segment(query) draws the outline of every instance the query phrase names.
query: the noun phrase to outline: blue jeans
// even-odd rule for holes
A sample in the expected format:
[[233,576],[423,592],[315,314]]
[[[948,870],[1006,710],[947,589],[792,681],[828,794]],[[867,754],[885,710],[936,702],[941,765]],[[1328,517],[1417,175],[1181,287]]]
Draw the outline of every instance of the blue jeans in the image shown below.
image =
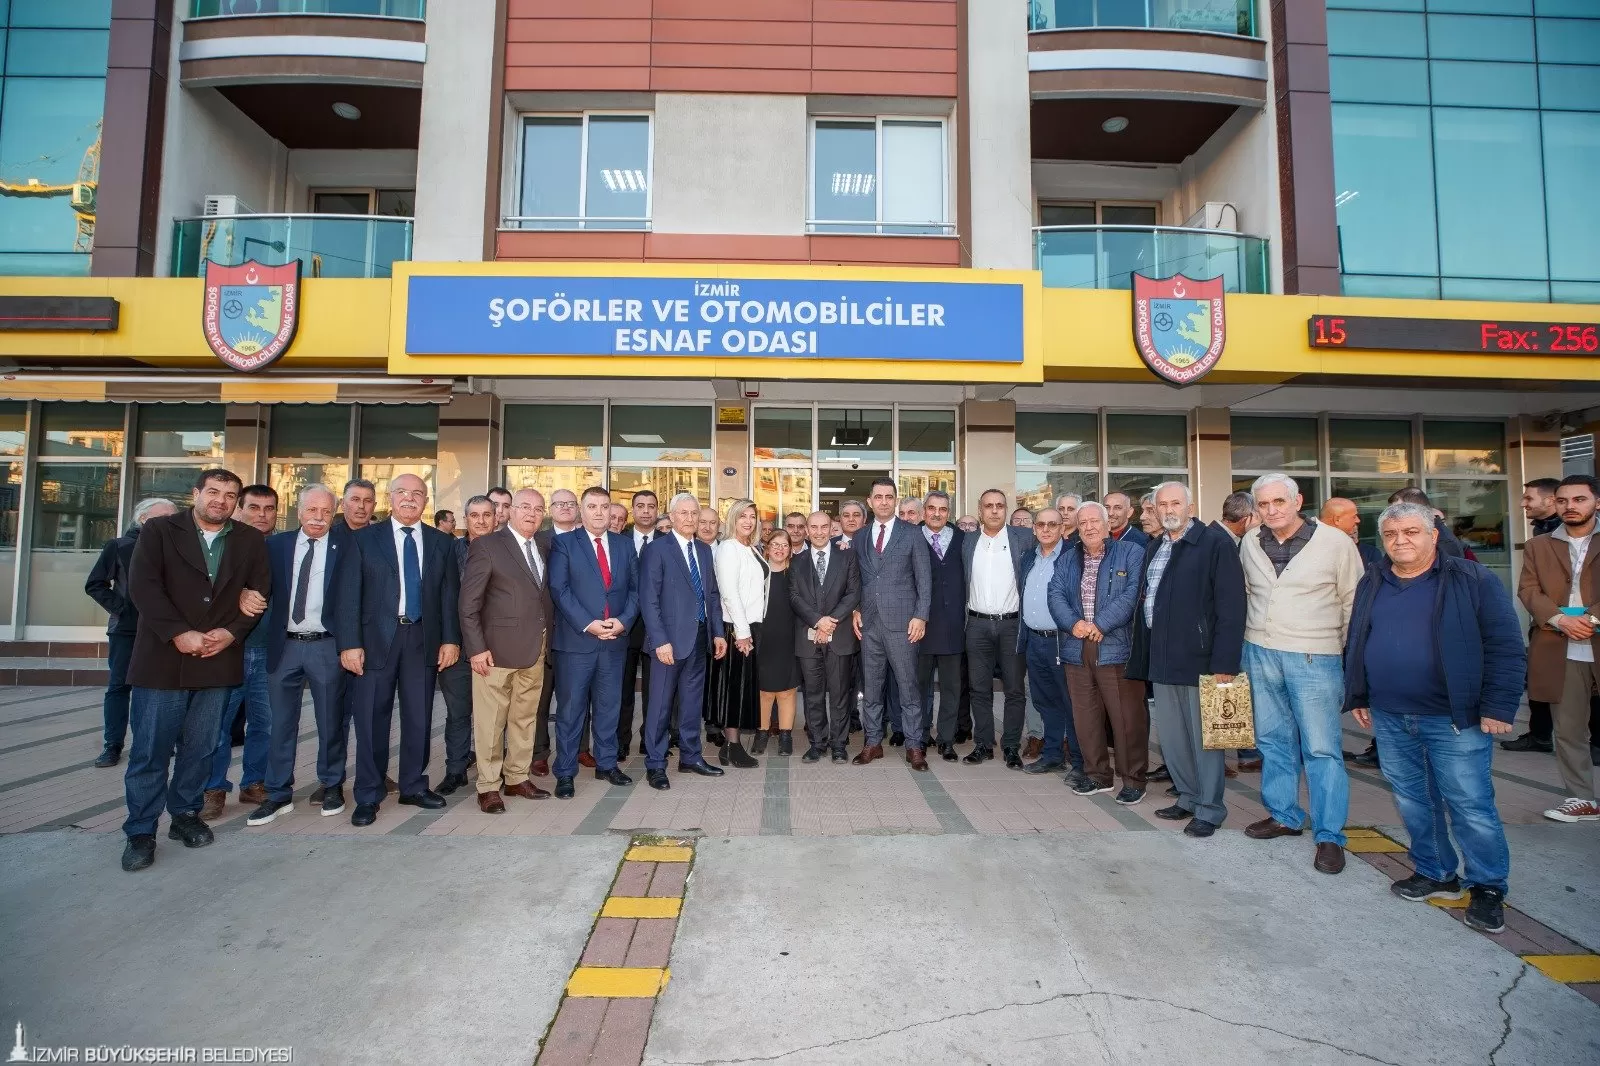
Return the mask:
[[170,690],[134,687],[131,704],[131,742],[125,775],[125,793],[128,816],[122,829],[128,837],[154,834],[164,804],[170,815],[195,814],[201,808],[208,763],[229,689]]
[[265,784],[267,774],[271,732],[271,716],[266,647],[245,646],[244,650],[244,680],[241,686],[228,690],[228,699],[219,724],[219,734],[210,765],[210,776],[205,786],[206,790],[232,791],[227,775],[231,760],[232,726],[242,701],[246,709],[246,722],[240,785]]
[[1258,745],[1263,759],[1261,792],[1263,804],[1278,823],[1293,829],[1304,828],[1308,816],[1298,801],[1302,765],[1308,782],[1314,842],[1346,844],[1344,832],[1349,806],[1349,782],[1344,765],[1340,719],[1343,701],[1343,675],[1341,655],[1275,651],[1247,641],[1244,645],[1242,665],[1250,680]]
[[109,633],[108,638],[108,682],[103,701],[103,745],[121,751],[124,745],[128,729],[131,687],[125,682],[135,638],[133,633]]
[[1066,688],[1064,671],[1058,660],[1056,640],[1038,637],[1024,626],[1025,657],[1029,689],[1041,720],[1042,750],[1040,759],[1047,764],[1061,762],[1063,742],[1067,745],[1067,761],[1074,770],[1083,770],[1083,756],[1078,744],[1069,695]]
[[1448,716],[1393,714],[1373,709],[1373,734],[1381,749],[1381,771],[1393,788],[1395,802],[1410,837],[1410,856],[1417,872],[1439,882],[1457,876],[1458,858],[1450,840],[1452,830],[1460,849],[1464,884],[1507,891],[1510,862],[1509,849],[1496,805],[1491,774],[1493,739],[1477,727],[1458,731]]

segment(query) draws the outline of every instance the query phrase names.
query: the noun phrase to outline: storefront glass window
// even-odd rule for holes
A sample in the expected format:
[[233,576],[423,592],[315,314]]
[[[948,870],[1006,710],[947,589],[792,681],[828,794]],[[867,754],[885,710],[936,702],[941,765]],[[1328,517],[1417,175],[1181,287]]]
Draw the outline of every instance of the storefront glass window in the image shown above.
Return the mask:
[[1099,418],[1095,413],[1018,411],[1016,415],[1016,460],[1019,465],[1097,468],[1099,460]]
[[[1329,419],[1330,468],[1336,472],[1366,473],[1405,475],[1411,473],[1411,422],[1402,420],[1373,420]],[[1346,495],[1336,491],[1334,495]]]
[[275,459],[333,460],[347,463],[350,456],[350,407],[307,404],[277,404],[272,407],[270,418],[269,455]]
[[19,462],[0,463],[0,625],[11,624],[12,618],[17,562],[20,502],[23,476],[23,464]]
[[757,407],[754,412],[753,429],[754,455],[757,461],[795,461],[809,464],[813,453],[813,412],[810,407],[798,408]]
[[566,489],[580,497],[587,488],[603,485],[603,471],[599,466],[507,464],[504,468],[503,485],[513,492],[526,488],[537,489],[545,497],[547,513],[546,522],[548,526],[551,495],[558,489]]
[[952,469],[909,471],[902,470],[898,478],[898,490],[901,498],[912,497],[922,498],[932,491],[941,491],[951,496],[954,507],[959,508],[960,501],[956,498],[956,471]]
[[279,529],[298,528],[297,508],[299,491],[311,485],[322,484],[326,486],[338,497],[342,495],[345,482],[350,479],[350,466],[348,462],[322,463],[272,462],[269,466],[268,483],[279,493]]
[[119,404],[101,403],[53,402],[41,405],[43,436],[41,454],[45,456],[80,458],[120,456],[124,454],[124,406]]
[[753,499],[763,520],[779,520],[792,510],[810,514],[814,497],[814,478],[809,464],[804,467],[789,468],[765,466],[755,467],[752,473]]
[[[1317,517],[1325,500],[1321,489],[1322,479],[1314,473],[1308,474],[1297,474],[1286,471],[1294,480],[1303,500],[1301,514],[1309,518]],[[1262,473],[1235,473],[1232,481],[1233,491],[1251,492],[1254,483]]]
[[162,498],[170,500],[181,509],[190,505],[193,498],[193,487],[198,475],[204,467],[196,465],[153,465],[141,464],[136,467],[133,503],[152,498]]
[[610,414],[610,459],[612,463],[667,462],[709,462],[711,457],[711,412],[708,406],[613,405]]
[[888,465],[893,457],[892,411],[888,409],[822,408],[818,412],[818,450],[821,463],[849,468],[850,464],[868,464]]
[[1379,545],[1377,518],[1388,505],[1388,496],[1411,482],[1408,478],[1342,477],[1335,475],[1330,482],[1331,495],[1349,499],[1356,504],[1360,518],[1359,540]]
[[102,546],[120,532],[118,526],[121,465],[104,463],[43,463],[36,466],[33,499],[35,509],[29,561],[28,624],[104,626],[105,612],[83,593],[83,584]]
[[1099,473],[1093,471],[1081,472],[1024,468],[1018,467],[1016,484],[1017,504],[1035,512],[1052,505],[1064,494],[1075,494],[1086,500],[1099,498]]
[[1108,414],[1106,418],[1107,467],[1137,467],[1184,470],[1187,466],[1186,415]]
[[1315,471],[1319,469],[1318,430],[1316,418],[1236,416],[1230,420],[1232,466],[1237,471],[1282,472]]
[[1510,547],[1508,539],[1508,488],[1506,479],[1477,480],[1428,478],[1425,483],[1425,489],[1433,506],[1444,513],[1446,524],[1475,556],[1510,586]]
[[[394,404],[390,405],[364,405],[359,410],[360,423],[358,451],[362,461],[392,459],[433,459],[437,454],[439,408],[432,404]],[[380,506],[385,502],[380,495]]]
[[604,431],[604,405],[573,404],[565,405],[508,404],[503,411],[504,440],[503,453],[508,460],[542,460],[592,462],[597,463],[603,459]]
[[631,522],[631,499],[635,492],[648,489],[656,494],[661,512],[665,514],[671,498],[679,492],[689,492],[704,505],[710,504],[710,467],[651,466],[647,467],[631,467],[611,466],[609,484],[613,501],[629,508]]
[[223,404],[173,404],[139,404],[135,412],[137,431],[137,455],[141,458],[223,458],[225,413]]
[[1152,492],[1156,485],[1169,481],[1173,481],[1188,484],[1189,479],[1186,472],[1149,473],[1137,472],[1110,471],[1107,476],[1108,492],[1123,492],[1128,494],[1137,506],[1143,496]]
[[390,513],[390,484],[393,479],[405,474],[412,474],[421,478],[428,491],[428,503],[424,509],[424,520],[431,525],[434,506],[435,465],[429,463],[371,463],[363,461],[359,468],[359,476],[374,483],[377,507],[374,513],[374,522],[386,519]]
[[899,413],[899,433],[898,458],[901,465],[915,465],[954,464],[956,452],[956,414],[950,410],[934,410],[930,411],[901,409]]
[[25,453],[26,439],[26,404],[18,401],[0,401],[0,455],[20,456]]
[[1465,475],[1470,476],[1504,474],[1504,428],[1500,422],[1458,422],[1426,421],[1423,426],[1424,468],[1428,475]]

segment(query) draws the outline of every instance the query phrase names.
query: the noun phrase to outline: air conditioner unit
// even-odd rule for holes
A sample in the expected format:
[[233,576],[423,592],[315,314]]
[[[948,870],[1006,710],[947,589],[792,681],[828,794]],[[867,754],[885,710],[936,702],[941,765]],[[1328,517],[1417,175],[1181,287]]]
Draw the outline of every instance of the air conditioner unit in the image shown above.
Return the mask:
[[244,203],[239,196],[227,194],[211,194],[204,197],[202,214],[207,217],[212,216],[246,215],[256,213],[253,208]]
[[1210,229],[1238,232],[1238,212],[1233,204],[1225,202],[1208,202],[1185,222],[1185,228]]

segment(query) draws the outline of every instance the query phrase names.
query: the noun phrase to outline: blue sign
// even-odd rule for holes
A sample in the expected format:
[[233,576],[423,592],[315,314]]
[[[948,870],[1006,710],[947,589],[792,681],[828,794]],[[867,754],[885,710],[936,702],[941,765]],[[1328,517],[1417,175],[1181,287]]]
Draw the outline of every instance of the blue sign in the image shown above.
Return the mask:
[[405,352],[411,355],[568,355],[862,359],[1022,363],[1024,356],[1024,289],[1020,283],[859,281],[630,277],[459,276],[423,275],[409,278]]

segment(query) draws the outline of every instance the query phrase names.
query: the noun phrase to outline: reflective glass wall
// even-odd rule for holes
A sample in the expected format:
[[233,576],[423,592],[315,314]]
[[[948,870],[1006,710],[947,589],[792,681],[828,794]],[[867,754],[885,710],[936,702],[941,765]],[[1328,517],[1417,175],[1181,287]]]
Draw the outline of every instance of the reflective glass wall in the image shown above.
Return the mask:
[[1327,0],[1337,206],[1344,293],[1354,295],[1600,303],[1600,200],[1592,195],[1593,175],[1600,171],[1600,3],[1595,0]]

